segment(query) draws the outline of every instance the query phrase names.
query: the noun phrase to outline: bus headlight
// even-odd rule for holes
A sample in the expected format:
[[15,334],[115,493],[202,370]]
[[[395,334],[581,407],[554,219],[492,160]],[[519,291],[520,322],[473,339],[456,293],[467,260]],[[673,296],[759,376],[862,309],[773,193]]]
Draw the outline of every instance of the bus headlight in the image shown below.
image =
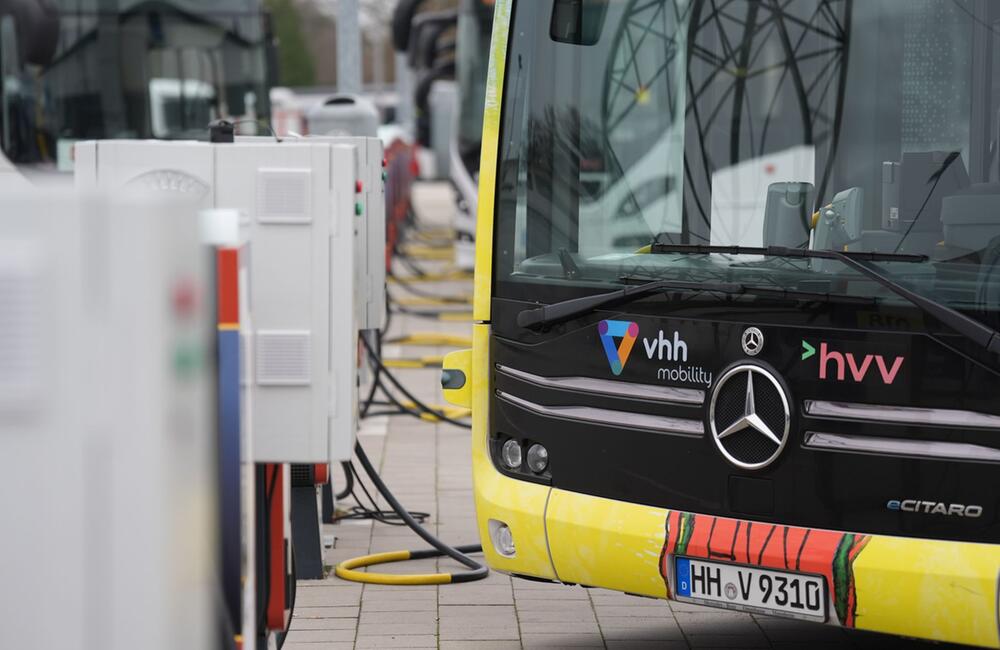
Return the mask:
[[532,472],[539,473],[543,472],[547,468],[548,462],[548,451],[542,444],[534,444],[528,449],[526,457],[528,467]]
[[501,451],[501,457],[505,465],[511,469],[519,469],[522,463],[522,452],[520,443],[516,440],[510,439],[503,444]]

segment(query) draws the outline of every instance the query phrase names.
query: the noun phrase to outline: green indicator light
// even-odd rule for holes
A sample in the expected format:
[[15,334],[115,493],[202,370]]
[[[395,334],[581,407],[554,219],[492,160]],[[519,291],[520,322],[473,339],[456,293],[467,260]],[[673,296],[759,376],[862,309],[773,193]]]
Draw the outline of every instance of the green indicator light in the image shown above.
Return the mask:
[[355,212],[357,216],[362,216],[364,211],[364,208],[363,203],[359,202],[358,201],[355,205]]
[[382,174],[382,178],[383,182],[387,181],[388,177],[388,173],[387,171],[383,171]]
[[200,347],[196,344],[179,344],[174,351],[174,369],[178,376],[185,377],[189,377],[195,374],[200,368],[202,364],[201,353]]

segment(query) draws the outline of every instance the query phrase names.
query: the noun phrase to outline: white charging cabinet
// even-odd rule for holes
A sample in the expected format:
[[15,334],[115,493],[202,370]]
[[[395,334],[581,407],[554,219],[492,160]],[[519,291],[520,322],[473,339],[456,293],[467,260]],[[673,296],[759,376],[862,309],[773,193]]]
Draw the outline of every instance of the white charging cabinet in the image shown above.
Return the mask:
[[190,197],[201,208],[236,209],[242,213],[240,229],[249,249],[249,309],[253,324],[248,336],[251,372],[253,449],[256,462],[325,463],[351,459],[357,427],[357,332],[384,323],[384,297],[370,299],[369,257],[376,257],[384,284],[384,199],[381,175],[381,142],[368,138],[277,140],[263,138],[240,139],[234,143],[138,141],[111,140],[76,144],[76,179],[78,188],[99,188],[116,191],[129,187]]
[[200,242],[195,210],[156,201],[87,199],[48,188],[26,194],[6,193],[0,197],[0,452],[9,489],[0,490],[0,506],[10,534],[0,536],[0,647],[26,649],[107,650],[211,648],[215,642],[214,587],[216,578],[214,429],[210,364],[212,327],[207,250]]
[[[363,330],[377,330],[385,327],[387,302],[386,289],[386,203],[384,183],[384,149],[380,139],[371,137],[323,136],[309,135],[297,142],[354,145],[358,171],[358,178],[356,212],[360,210],[362,218],[356,233],[356,258],[355,271],[359,328]],[[259,136],[237,137],[237,142],[264,141],[268,139]]]

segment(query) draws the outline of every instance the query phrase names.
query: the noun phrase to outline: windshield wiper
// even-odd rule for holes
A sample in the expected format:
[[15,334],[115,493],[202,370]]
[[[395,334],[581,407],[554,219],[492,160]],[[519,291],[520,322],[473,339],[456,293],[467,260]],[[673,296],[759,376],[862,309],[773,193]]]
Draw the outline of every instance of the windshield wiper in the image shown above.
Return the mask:
[[652,253],[682,253],[705,254],[713,253],[739,255],[743,254],[797,258],[838,260],[850,268],[875,281],[920,309],[954,331],[981,347],[996,354],[1000,354],[1000,333],[942,303],[912,291],[869,263],[875,261],[925,262],[928,256],[893,253],[863,252],[846,252],[831,250],[817,250],[772,246],[759,248],[731,246],[681,245],[654,244],[651,248]]
[[844,252],[828,250],[818,250],[778,246],[758,247],[726,246],[695,244],[669,244],[653,243],[650,249],[650,253],[718,254],[766,256],[796,258],[817,259],[841,259],[845,257],[858,260],[877,261],[890,261],[919,263],[928,261],[928,257],[924,255],[859,251],[848,251]]
[[834,254],[832,259],[838,259],[849,267],[870,278],[911,303],[957,333],[990,352],[1000,355],[1000,333],[978,321],[965,315],[942,303],[926,297],[907,288],[868,263],[836,251],[826,251]]
[[527,328],[538,328],[574,318],[612,304],[630,301],[661,291],[687,291],[699,293],[721,293],[733,295],[749,295],[765,297],[777,297],[796,300],[833,301],[866,304],[875,304],[876,299],[818,292],[801,291],[770,287],[762,287],[733,283],[692,282],[677,280],[651,280],[637,276],[623,276],[620,281],[627,282],[644,281],[640,284],[610,292],[563,301],[549,305],[525,310],[518,314],[517,325]]

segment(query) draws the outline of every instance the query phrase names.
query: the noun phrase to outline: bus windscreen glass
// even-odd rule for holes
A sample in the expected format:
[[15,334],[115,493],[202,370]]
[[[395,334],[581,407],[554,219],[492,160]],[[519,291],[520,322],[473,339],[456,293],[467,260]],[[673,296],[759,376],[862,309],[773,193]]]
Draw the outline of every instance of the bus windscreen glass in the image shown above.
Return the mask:
[[875,298],[904,306],[899,296],[835,260],[795,259],[684,251],[683,246],[771,246],[907,254],[910,258],[877,262],[878,268],[921,294],[997,327],[1000,293],[1000,3],[965,0],[794,0],[787,2],[676,0],[605,0],[606,10],[581,12],[577,29],[589,39],[553,39],[549,17],[567,3],[544,0],[530,11],[515,7],[512,47],[507,60],[497,194],[495,277],[497,297],[528,298],[545,287],[597,287],[635,276],[703,282],[733,281]]

